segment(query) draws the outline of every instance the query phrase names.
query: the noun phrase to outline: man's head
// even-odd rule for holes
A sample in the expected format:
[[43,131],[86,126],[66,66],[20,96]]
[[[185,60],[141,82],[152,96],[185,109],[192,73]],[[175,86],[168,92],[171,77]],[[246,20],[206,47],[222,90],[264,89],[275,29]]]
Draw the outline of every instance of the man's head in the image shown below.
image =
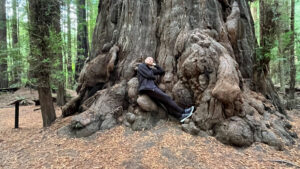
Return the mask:
[[145,59],[145,63],[150,66],[152,66],[154,63],[154,59],[152,57],[148,57]]

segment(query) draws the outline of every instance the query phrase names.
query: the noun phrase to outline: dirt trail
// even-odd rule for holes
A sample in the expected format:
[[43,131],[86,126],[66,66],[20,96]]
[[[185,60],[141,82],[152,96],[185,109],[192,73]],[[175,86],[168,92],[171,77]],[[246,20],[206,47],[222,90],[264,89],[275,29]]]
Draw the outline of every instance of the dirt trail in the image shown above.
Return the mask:
[[[6,108],[0,109],[0,168],[81,168],[172,168],[285,168],[292,167],[284,163],[273,162],[277,160],[288,161],[296,165],[300,166],[300,150],[299,139],[293,147],[288,147],[283,151],[277,151],[273,148],[263,144],[257,143],[246,149],[223,145],[212,137],[195,137],[182,131],[177,123],[171,122],[163,122],[153,129],[148,131],[134,132],[122,126],[106,131],[101,131],[90,137],[86,138],[78,138],[74,139],[58,136],[56,130],[70,121],[70,118],[62,119],[59,118],[50,128],[45,129],[41,128],[42,124],[41,111],[32,111],[38,107],[32,106],[20,107],[20,129],[13,129],[14,121],[14,108]],[[300,136],[300,112],[292,112],[290,116],[294,119],[292,123]],[[57,107],[57,115],[60,117],[61,111]]]

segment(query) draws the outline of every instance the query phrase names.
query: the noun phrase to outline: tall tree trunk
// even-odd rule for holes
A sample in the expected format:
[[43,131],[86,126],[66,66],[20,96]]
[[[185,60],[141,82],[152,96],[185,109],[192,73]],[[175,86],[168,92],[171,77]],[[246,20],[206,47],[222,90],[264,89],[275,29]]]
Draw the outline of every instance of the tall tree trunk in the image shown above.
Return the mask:
[[81,69],[82,70],[84,63],[88,56],[88,35],[87,30],[86,11],[85,9],[86,5],[85,0],[77,0],[77,20],[78,24],[77,29],[77,57],[76,68],[75,79],[78,79]]
[[36,85],[34,81],[36,80],[34,73],[35,75],[34,70],[34,63],[32,61],[34,60],[35,56],[34,51],[32,51],[33,47],[32,48],[32,44],[30,40],[31,39],[30,34],[30,21],[31,23],[30,18],[30,14],[29,9],[30,11],[29,4],[29,0],[26,0],[26,9],[29,22],[28,23],[28,27],[29,43],[29,55],[27,57],[27,61],[28,59],[29,66],[27,74],[27,79],[26,86],[28,86],[35,89]]
[[18,22],[17,13],[17,9],[18,3],[17,5],[17,0],[12,0],[13,15],[12,20],[12,35],[13,47],[15,47],[18,43]]
[[[91,33],[92,32],[91,29],[91,24],[93,21],[92,22],[92,17],[91,17],[93,13],[93,2],[91,1],[87,1],[87,6],[86,4],[87,8],[86,7],[87,14],[87,24],[88,36],[88,40],[89,46],[90,48]],[[89,50],[90,52],[90,49]]]
[[[58,68],[59,75],[57,79],[58,81],[57,103],[57,105],[62,106],[65,104],[65,77],[63,67],[63,61],[62,48],[60,44],[57,49],[56,50],[56,58],[57,58],[59,63]],[[60,0],[52,0],[54,5],[55,5],[53,13],[53,22],[52,22],[54,27],[55,33],[57,37],[57,43],[59,44],[63,43],[62,42],[61,34],[60,17],[61,19],[60,5]]]
[[[272,82],[269,76],[269,71],[270,53],[275,41],[276,33],[276,21],[272,18],[277,17],[274,9],[273,11],[272,5],[274,5],[272,0],[259,0],[260,10],[260,51],[258,55],[255,59],[256,60],[256,64],[254,68],[254,76],[253,74],[254,82],[254,90],[263,94],[267,98],[273,101],[274,104],[277,108],[282,114],[286,115],[286,113]],[[277,5],[275,8],[277,9]]]
[[6,17],[6,0],[0,0],[0,88],[6,88],[8,87],[8,83],[7,66],[7,36]]
[[278,14],[277,25],[278,25],[276,30],[278,43],[278,55],[279,59],[278,66],[278,75],[281,87],[280,90],[285,93],[285,87],[287,79],[286,76],[286,70],[288,66],[287,59],[288,52],[289,50],[288,46],[289,44],[287,39],[286,36],[289,31],[289,14],[285,11],[289,11],[289,2],[287,1],[282,1],[278,0],[276,1],[278,4],[278,11],[277,9]]
[[18,24],[17,9],[18,5],[17,0],[12,0],[13,15],[12,18],[12,39],[13,55],[13,79],[12,83],[14,84],[22,82],[21,81],[21,60],[19,49],[19,47],[18,42],[19,44],[18,35]]
[[[275,15],[272,4],[274,0],[261,0],[259,1],[260,13],[260,49],[261,47],[260,55],[261,55],[258,59],[257,71],[258,75],[258,81],[265,82],[260,80],[261,79],[266,79],[268,75],[270,58],[270,52],[273,46],[275,31],[275,26],[276,24],[273,18]],[[264,92],[262,93],[267,93],[267,88],[268,88],[267,84],[262,84],[257,86],[261,88],[257,90]]]
[[32,66],[32,76],[36,79],[38,91],[43,121],[43,126],[46,127],[51,125],[55,120],[56,116],[53,104],[50,86],[50,80],[51,64],[53,60],[53,56],[50,47],[50,43],[49,38],[51,29],[54,29],[53,18],[55,15],[53,12],[57,11],[56,6],[54,1],[42,0],[29,0],[29,13],[30,29],[29,33],[30,39],[30,46],[32,58],[30,62]]
[[[277,34],[278,44],[278,54],[279,60],[278,65],[278,69],[277,71],[280,84],[280,91],[284,93],[286,92],[285,89],[287,79],[285,74],[286,74],[287,65],[286,57],[288,50],[287,44],[285,43],[284,36],[286,32],[280,29],[285,27],[284,25],[283,25],[278,28],[281,30],[279,30]],[[289,29],[288,27],[287,30]]]
[[[56,117],[56,116],[53,104],[51,90],[50,86],[46,86],[50,83],[47,83],[42,86],[44,87],[38,87],[39,100],[40,102],[42,115],[43,123],[43,127],[47,127],[49,126],[55,121]],[[30,1],[32,0],[28,0]]]
[[8,86],[8,81],[7,64],[7,36],[6,17],[6,0],[1,0],[0,3],[0,88],[7,88]]
[[[63,115],[67,116],[77,112],[83,112],[73,117],[71,124],[68,128],[77,137],[90,135],[98,130],[111,128],[119,123],[123,123],[134,130],[148,129],[154,126],[160,118],[164,118],[165,111],[158,105],[143,95],[138,96],[138,80],[136,76],[136,66],[149,56],[153,57],[158,65],[162,66],[166,70],[159,83],[159,88],[171,96],[180,105],[184,108],[195,104],[196,110],[191,119],[181,126],[184,130],[197,135],[201,129],[213,134],[224,143],[240,146],[247,146],[255,142],[263,142],[281,148],[284,143],[289,144],[294,142],[289,130],[285,128],[286,121],[285,116],[280,114],[272,97],[266,97],[249,89],[254,85],[259,85],[253,80],[254,66],[256,62],[256,54],[257,44],[254,31],[254,25],[247,0],[225,1],[215,0],[189,1],[181,0],[167,0],[163,1],[151,0],[118,0],[114,1],[102,0],[99,3],[99,12],[93,38],[90,60],[84,67],[80,74],[78,88],[79,96],[63,107]],[[266,96],[278,96],[268,78],[262,76],[261,81],[273,89],[266,90]],[[268,69],[267,65],[262,72],[266,73]],[[271,124],[266,127],[266,123]]]
[[295,97],[295,79],[296,75],[295,58],[295,0],[291,0],[291,25],[290,23],[291,27],[290,48],[290,56],[289,60],[290,64],[290,80],[289,97],[290,99],[294,99]]
[[70,8],[71,0],[68,0],[67,5],[67,31],[68,29],[67,36],[67,63],[68,77],[68,81],[69,87],[72,87],[73,85],[73,80],[74,78],[72,68],[72,49],[71,42],[72,44],[71,31],[71,25]]

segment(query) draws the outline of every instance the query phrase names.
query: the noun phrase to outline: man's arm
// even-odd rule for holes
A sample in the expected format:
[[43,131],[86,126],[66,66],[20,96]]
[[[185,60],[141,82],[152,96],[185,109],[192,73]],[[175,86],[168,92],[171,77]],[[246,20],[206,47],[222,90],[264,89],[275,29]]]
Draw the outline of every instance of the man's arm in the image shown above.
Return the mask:
[[160,66],[156,65],[155,66],[156,69],[152,69],[152,70],[155,76],[156,75],[163,75],[165,72]]
[[155,77],[152,71],[148,69],[146,65],[144,64],[140,64],[138,67],[138,73],[144,77],[144,78],[148,79],[155,80]]

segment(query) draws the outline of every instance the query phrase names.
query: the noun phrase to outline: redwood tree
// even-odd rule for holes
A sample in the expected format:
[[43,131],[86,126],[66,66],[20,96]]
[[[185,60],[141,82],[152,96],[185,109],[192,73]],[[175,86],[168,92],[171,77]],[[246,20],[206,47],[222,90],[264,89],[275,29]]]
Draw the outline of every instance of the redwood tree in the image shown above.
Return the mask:
[[54,28],[55,40],[54,45],[52,42],[52,47],[56,47],[51,51],[53,51],[55,56],[58,61],[57,70],[58,70],[56,74],[56,79],[58,87],[57,96],[57,103],[59,106],[63,106],[65,103],[65,76],[63,70],[63,63],[62,46],[61,29],[60,22],[61,14],[60,9],[61,3],[60,5],[60,0],[53,0],[53,5],[55,5],[56,6],[52,8],[53,10],[52,12],[51,10],[53,17],[52,24]]
[[69,102],[63,109],[64,116],[80,113],[79,115],[74,116],[70,125],[64,128],[77,137],[90,135],[98,130],[107,129],[121,123],[135,130],[142,130],[151,128],[160,120],[165,118],[166,112],[159,104],[143,95],[137,95],[138,81],[136,77],[136,66],[149,56],[155,58],[156,62],[164,68],[166,72],[159,82],[159,87],[173,98],[180,106],[185,107],[195,105],[196,109],[191,119],[186,121],[182,126],[185,131],[197,135],[202,130],[214,136],[224,143],[240,146],[247,146],[255,142],[263,142],[281,148],[285,144],[294,144],[293,137],[297,137],[290,129],[290,125],[285,116],[278,97],[270,80],[267,76],[256,76],[268,71],[268,66],[257,69],[258,62],[267,63],[263,60],[259,60],[256,51],[258,47],[255,36],[254,25],[250,11],[248,0],[207,0],[201,1],[167,0],[163,1],[151,0],[114,0],[100,0],[96,26],[94,31],[90,59],[85,65],[80,74],[78,88],[78,97]]
[[254,82],[255,90],[262,93],[266,98],[270,99],[277,108],[282,114],[286,114],[286,113],[279,99],[279,97],[275,90],[271,80],[269,76],[269,65],[271,57],[270,56],[271,50],[273,47],[276,38],[276,30],[277,22],[273,18],[277,17],[276,9],[272,9],[272,5],[275,6],[279,4],[274,4],[273,0],[259,0],[260,11],[260,44],[259,51],[255,58],[256,61],[254,69]]
[[71,0],[68,0],[67,3],[67,31],[68,29],[67,34],[67,63],[68,77],[68,81],[69,87],[72,87],[73,85],[74,78],[72,68],[72,47],[71,43],[72,45],[71,30],[71,15],[70,17],[71,12],[70,8],[71,2]]
[[7,66],[7,45],[7,39],[6,14],[6,0],[0,0],[0,88],[6,88],[8,87],[8,83]]
[[295,0],[291,0],[291,17],[290,22],[291,20],[291,33],[290,42],[290,56],[289,60],[290,64],[290,80],[289,97],[290,99],[294,99],[295,97],[295,92],[296,74],[295,57]]
[[289,38],[287,38],[287,34],[288,34],[290,30],[289,19],[289,13],[285,12],[290,10],[289,3],[290,5],[289,1],[285,1],[277,0],[274,2],[278,3],[278,11],[277,9],[278,15],[276,30],[278,43],[278,57],[280,58],[278,64],[278,75],[280,83],[281,89],[281,91],[285,93],[285,87],[287,79],[287,72],[288,65],[287,58],[289,50]]
[[39,98],[40,102],[43,121],[43,126],[45,127],[49,126],[53,123],[56,118],[51,92],[50,81],[51,65],[55,55],[54,56],[52,52],[50,46],[52,45],[50,41],[50,31],[53,31],[55,27],[53,20],[57,17],[57,7],[59,10],[58,0],[50,0],[52,1],[44,0],[29,0],[29,28],[30,44],[31,58],[30,62],[32,70],[31,72],[38,89]]
[[77,57],[76,68],[75,79],[77,80],[79,76],[81,70],[82,70],[84,63],[88,56],[88,34],[87,30],[86,11],[86,1],[84,0],[77,0]]
[[18,18],[17,14],[18,10],[18,4],[17,0],[12,0],[12,7],[13,11],[12,22],[12,45],[14,49],[13,50],[13,64],[14,62],[13,69],[13,84],[22,82],[21,81],[21,64],[22,64],[21,60],[21,56],[19,50],[19,46],[18,29]]

